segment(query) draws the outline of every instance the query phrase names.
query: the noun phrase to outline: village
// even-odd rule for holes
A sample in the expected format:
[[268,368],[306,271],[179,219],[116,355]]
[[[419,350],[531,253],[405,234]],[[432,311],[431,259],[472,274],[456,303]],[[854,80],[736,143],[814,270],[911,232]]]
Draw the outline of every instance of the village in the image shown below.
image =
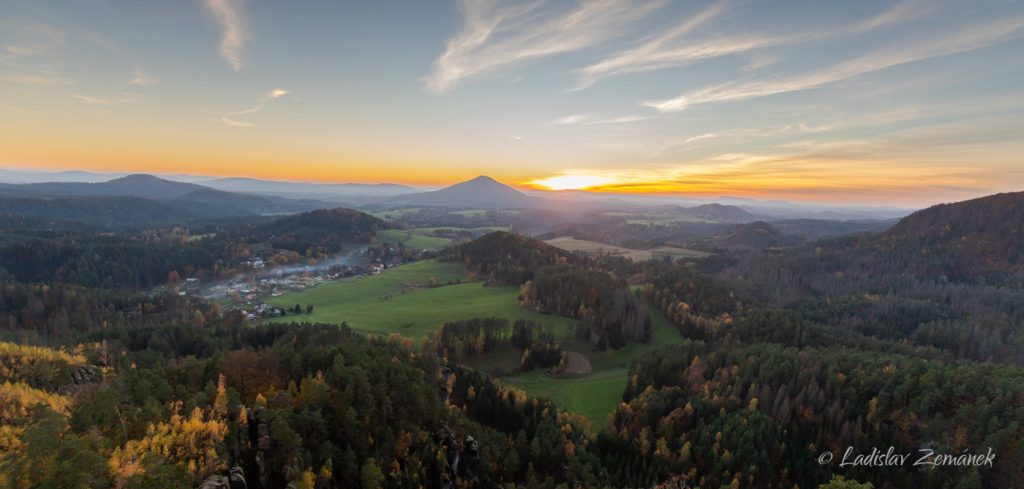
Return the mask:
[[366,250],[355,256],[340,256],[319,265],[283,265],[268,267],[267,261],[260,257],[251,257],[237,264],[243,271],[230,279],[209,283],[194,277],[189,277],[174,285],[163,285],[155,288],[150,292],[156,296],[172,290],[181,296],[195,296],[221,305],[223,311],[240,311],[250,321],[266,318],[285,316],[294,311],[267,304],[264,300],[269,297],[278,297],[288,291],[300,291],[328,282],[342,280],[358,280],[366,276],[380,274],[386,269],[419,259],[419,252],[412,256],[385,249]]

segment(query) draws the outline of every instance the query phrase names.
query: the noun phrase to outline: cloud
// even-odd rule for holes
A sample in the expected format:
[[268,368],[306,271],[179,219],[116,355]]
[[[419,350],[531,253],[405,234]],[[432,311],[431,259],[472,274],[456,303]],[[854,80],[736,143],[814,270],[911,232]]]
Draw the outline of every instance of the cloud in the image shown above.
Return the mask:
[[254,127],[255,124],[235,119],[228,116],[235,116],[253,114],[261,111],[271,102],[289,94],[288,90],[278,88],[270,91],[262,95],[257,105],[247,109],[225,112],[212,112],[220,116],[217,120],[229,126],[236,127]]
[[624,26],[647,15],[664,4],[664,0],[635,3],[628,0],[606,0],[580,1],[568,8],[561,8],[546,0],[511,5],[494,0],[462,0],[460,6],[464,23],[458,35],[448,41],[445,52],[435,61],[432,72],[423,80],[427,89],[436,93],[442,93],[452,89],[464,81],[528,60],[570,52],[598,45],[620,35]]
[[24,72],[0,73],[0,81],[33,85],[69,85],[75,82],[72,80],[49,71],[37,71],[35,72]]
[[72,96],[77,99],[89,105],[103,105],[109,103],[110,101],[106,99],[85,95],[79,94],[73,94]]
[[0,61],[37,55],[50,51],[66,43],[66,35],[64,31],[45,24],[31,21],[5,19],[0,21],[0,32],[3,36],[0,40]]
[[243,64],[240,53],[243,44],[247,37],[240,12],[241,0],[203,0],[204,7],[217,19],[221,26],[223,33],[218,49],[221,56],[237,71],[241,69]]
[[637,115],[619,116],[605,116],[599,117],[583,114],[574,114],[550,121],[549,125],[591,125],[618,124],[642,121],[651,117]]
[[[909,1],[902,2],[872,18],[857,23],[825,29],[819,28],[809,31],[776,35],[755,34],[743,35],[730,35],[713,39],[694,40],[690,36],[710,26],[730,12],[731,1],[720,1],[700,11],[658,36],[630,49],[620,52],[598,62],[580,69],[578,83],[573,91],[585,89],[603,78],[623,74],[650,71],[683,66],[700,61],[724,56],[735,55],[777,46],[801,43],[824,38],[845,35],[854,35],[904,22],[924,15],[926,10]],[[775,62],[775,57],[762,56],[749,65],[746,70],[753,70]]]
[[688,50],[674,47],[673,42],[693,32],[726,12],[726,2],[718,2],[658,36],[636,47],[619,53],[580,70],[581,76],[578,89],[586,88],[602,77],[626,72],[650,70],[673,63],[681,62],[702,57],[710,57],[713,52],[730,50],[726,48],[710,46],[692,47]]
[[157,77],[145,74],[139,67],[134,67],[134,76],[129,82],[129,84],[137,86],[148,86],[157,84],[160,81]]
[[695,142],[702,140],[716,138],[718,134],[710,133],[707,133],[689,137],[683,140],[683,144],[687,144]]
[[578,124],[586,121],[589,118],[585,115],[579,114],[574,114],[557,119],[551,122],[551,124],[556,125],[569,125]]
[[0,104],[0,115],[8,115],[15,114],[20,115],[29,114],[33,111],[16,106]]
[[221,116],[218,120],[224,124],[232,127],[247,128],[254,127],[255,124],[247,122],[240,121],[230,118],[226,116]]
[[855,77],[895,66],[942,56],[965,52],[995,44],[1012,37],[1024,26],[1024,16],[1005,19],[980,26],[973,27],[893,48],[889,48],[843,62],[821,70],[800,75],[775,79],[725,83],[694,90],[671,99],[643,101],[642,105],[654,108],[661,112],[677,112],[698,104],[740,100],[811,89],[827,84]]

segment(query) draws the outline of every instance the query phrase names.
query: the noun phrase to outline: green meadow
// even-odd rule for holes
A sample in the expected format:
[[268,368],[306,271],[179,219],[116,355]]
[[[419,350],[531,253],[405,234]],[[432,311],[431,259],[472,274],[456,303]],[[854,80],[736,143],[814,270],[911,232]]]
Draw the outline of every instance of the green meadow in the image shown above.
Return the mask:
[[[519,307],[518,287],[485,287],[482,282],[466,282],[468,276],[461,264],[422,261],[386,270],[382,274],[358,279],[327,283],[299,292],[290,292],[267,302],[280,307],[313,304],[313,313],[274,319],[278,321],[304,321],[334,323],[346,322],[354,330],[369,334],[385,335],[396,332],[405,337],[416,339],[439,328],[446,322],[477,317],[501,317],[509,320],[528,319],[566,329],[574,320],[524,310]],[[438,286],[428,287],[431,278],[435,279]],[[455,281],[464,283],[445,285]]]
[[[589,373],[580,375],[549,375],[540,370],[516,374],[500,378],[503,383],[523,390],[533,396],[549,398],[562,408],[585,416],[596,429],[600,429],[619,403],[628,379],[629,367],[645,353],[659,347],[685,341],[663,313],[648,304],[648,311],[652,321],[652,336],[647,344],[631,343],[619,350],[595,351],[589,343],[582,343],[574,340],[564,341],[562,346],[568,351],[577,351],[587,357],[594,369]],[[514,371],[518,363],[518,356],[500,352],[494,358],[484,359],[474,365],[486,371],[497,368],[507,372]]]
[[[560,338],[570,337],[575,320],[523,310],[519,305],[517,287],[485,287],[482,282],[468,282],[467,272],[460,264],[431,261],[421,261],[386,270],[380,275],[323,284],[300,292],[291,292],[267,301],[278,307],[313,304],[314,313],[278,318],[271,321],[298,321],[346,323],[356,331],[383,336],[396,332],[407,338],[417,339],[439,328],[446,322],[477,317],[501,317],[509,320],[526,319],[552,325]],[[648,310],[652,320],[652,338],[647,344],[631,343],[619,350],[596,351],[590,343],[571,339],[561,341],[565,350],[579,352],[588,358],[594,370],[586,374],[548,375],[540,370],[516,374],[521,353],[511,347],[504,347],[469,362],[475,368],[505,376],[500,381],[538,397],[547,397],[564,409],[584,415],[598,429],[617,406],[626,385],[629,365],[653,348],[683,341],[678,332],[661,312],[649,305]],[[439,285],[428,287],[432,278]]]
[[377,237],[379,242],[396,244],[401,243],[408,249],[426,250],[440,248],[448,244],[452,240],[443,237],[431,236],[413,231],[395,229],[377,231]]
[[620,401],[627,383],[628,368],[616,368],[592,372],[585,375],[561,376],[550,376],[539,370],[501,379],[507,385],[520,389],[532,396],[551,399],[562,409],[579,414],[587,418],[595,430],[599,430]]

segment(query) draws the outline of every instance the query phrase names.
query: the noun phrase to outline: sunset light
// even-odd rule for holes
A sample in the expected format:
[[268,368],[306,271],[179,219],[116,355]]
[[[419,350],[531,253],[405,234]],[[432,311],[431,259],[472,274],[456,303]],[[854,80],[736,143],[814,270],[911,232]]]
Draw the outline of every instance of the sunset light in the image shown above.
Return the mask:
[[440,0],[432,1],[128,0],[0,0],[0,489],[172,487],[222,489],[308,488],[767,489],[1024,488],[1024,12],[1024,0]]
[[527,184],[549,190],[577,190],[597,187],[610,184],[614,181],[610,178],[588,175],[562,175],[534,180]]
[[330,2],[294,12],[277,4],[234,0],[200,0],[185,8],[90,8],[86,3],[2,2],[0,16],[0,168],[199,175],[321,182],[390,182],[434,188],[483,174],[539,190],[596,190],[627,194],[731,195],[800,201],[922,205],[981,195],[984,190],[1011,191],[1023,184],[1024,85],[1018,63],[1024,54],[1024,13],[1020,4],[995,2],[968,9],[954,2],[856,2],[838,12],[822,4],[791,17],[769,2],[535,1],[521,5],[463,0],[441,9],[433,2],[412,2],[395,9]]

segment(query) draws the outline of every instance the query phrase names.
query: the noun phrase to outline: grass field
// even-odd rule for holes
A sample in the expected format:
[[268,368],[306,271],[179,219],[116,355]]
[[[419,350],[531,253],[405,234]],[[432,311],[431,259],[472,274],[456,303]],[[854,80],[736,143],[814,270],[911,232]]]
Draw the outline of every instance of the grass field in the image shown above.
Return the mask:
[[378,241],[385,243],[402,243],[408,249],[426,250],[440,248],[448,244],[451,240],[448,238],[431,236],[413,231],[394,229],[382,230],[377,232]]
[[603,370],[580,376],[549,376],[538,370],[513,377],[503,378],[502,382],[522,390],[533,396],[551,399],[562,409],[580,414],[588,419],[595,430],[599,430],[620,401],[627,383],[628,367]]
[[455,214],[467,217],[477,217],[485,215],[488,213],[493,213],[508,216],[518,215],[520,211],[512,210],[497,210],[475,209],[452,211],[451,214]]
[[[588,357],[593,367],[593,372],[583,375],[562,375],[550,376],[539,370],[501,378],[502,382],[521,389],[532,396],[549,398],[562,408],[588,417],[595,429],[600,429],[619,403],[627,382],[629,366],[647,352],[659,347],[684,341],[678,331],[661,312],[647,304],[652,323],[652,337],[647,344],[631,343],[619,350],[598,351],[574,342],[565,342],[564,346],[567,350],[578,351]],[[507,364],[501,368],[510,368]]]
[[396,209],[384,211],[368,212],[368,214],[379,219],[387,220],[391,220],[402,217],[406,214],[418,212],[422,208],[404,208],[400,209]]
[[382,274],[361,279],[328,283],[300,292],[292,292],[270,299],[268,303],[281,307],[314,304],[314,313],[273,319],[277,321],[304,321],[334,323],[347,322],[355,331],[383,336],[396,331],[405,337],[417,339],[450,321],[480,317],[502,317],[510,320],[529,319],[563,329],[575,324],[574,320],[522,310],[518,303],[518,287],[484,287],[480,281],[426,288],[425,284],[433,276],[440,285],[451,281],[468,279],[465,271],[459,264],[422,261],[387,270]]
[[707,222],[707,221],[694,217],[685,216],[681,217],[648,217],[629,219],[625,220],[627,224],[653,225],[660,226],[667,226],[682,223]]
[[[467,279],[467,274],[460,264],[422,261],[387,270],[380,275],[323,284],[300,292],[289,292],[268,302],[279,307],[314,304],[314,313],[277,318],[276,321],[347,322],[355,331],[383,336],[393,332],[415,339],[437,329],[446,322],[477,317],[502,317],[510,320],[527,319],[554,326],[560,338],[576,323],[571,319],[542,314],[521,309],[518,302],[518,287],[484,287],[481,282],[466,282],[429,288],[425,286],[432,277],[440,284]],[[619,350],[596,351],[590,343],[573,340],[563,341],[564,349],[585,354],[594,369],[589,374],[548,376],[540,370],[503,377],[501,381],[523,390],[533,396],[549,398],[562,408],[586,416],[599,429],[618,404],[627,381],[629,366],[653,348],[684,341],[661,312],[648,305],[652,323],[652,338],[647,344],[631,343]],[[493,353],[473,360],[471,365],[484,371],[515,372],[519,365],[520,353],[511,347],[504,347]]]
[[664,246],[648,250],[640,250],[621,247],[593,241],[581,240],[568,236],[564,236],[545,241],[545,242],[556,247],[571,251],[580,251],[586,253],[594,253],[600,251],[607,254],[624,256],[638,262],[668,256],[673,260],[681,258],[700,258],[710,255],[710,253],[688,249]]
[[421,234],[431,235],[435,232],[457,232],[461,231],[478,232],[486,233],[498,231],[508,231],[510,227],[492,226],[487,227],[464,228],[456,227],[431,227],[415,228],[414,231]]

